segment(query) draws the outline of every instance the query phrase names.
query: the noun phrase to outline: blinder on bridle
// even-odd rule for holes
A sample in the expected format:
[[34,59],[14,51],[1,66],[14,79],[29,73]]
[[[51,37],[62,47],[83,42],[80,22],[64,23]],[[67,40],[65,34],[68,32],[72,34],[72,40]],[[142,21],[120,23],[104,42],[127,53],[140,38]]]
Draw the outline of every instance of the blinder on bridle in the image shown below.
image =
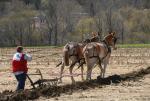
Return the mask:
[[68,44],[67,46],[67,50],[70,50],[70,48]]
[[[77,56],[77,53],[75,49],[79,46],[77,45],[76,45],[72,48],[73,50],[74,51],[70,53],[69,51],[69,57],[72,56]],[[71,49],[69,45],[67,45],[67,46],[68,51],[72,50]]]
[[115,45],[117,41],[117,38],[115,37],[113,39]]

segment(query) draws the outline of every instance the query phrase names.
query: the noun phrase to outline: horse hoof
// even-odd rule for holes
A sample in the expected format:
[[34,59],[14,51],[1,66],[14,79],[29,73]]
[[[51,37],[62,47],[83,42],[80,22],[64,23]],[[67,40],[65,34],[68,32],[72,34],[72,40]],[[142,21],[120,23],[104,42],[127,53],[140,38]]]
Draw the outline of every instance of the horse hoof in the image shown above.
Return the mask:
[[92,79],[87,78],[89,79],[86,79],[86,81],[90,81]]
[[59,80],[58,83],[59,84],[63,83],[62,80]]
[[72,81],[72,85],[75,85],[77,83],[74,81]]

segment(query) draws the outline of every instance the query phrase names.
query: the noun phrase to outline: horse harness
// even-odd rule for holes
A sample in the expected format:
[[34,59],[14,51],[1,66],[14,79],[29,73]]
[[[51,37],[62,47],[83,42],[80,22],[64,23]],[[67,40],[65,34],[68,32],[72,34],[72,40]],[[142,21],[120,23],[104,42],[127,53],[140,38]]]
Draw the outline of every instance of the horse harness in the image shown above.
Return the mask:
[[[75,56],[78,57],[78,53],[74,50],[76,50],[76,47],[80,47],[77,45],[74,47],[72,48],[74,49],[72,54],[69,54],[69,57]],[[69,51],[69,48],[68,49]]]
[[[77,61],[71,64],[70,67],[74,66],[76,63],[79,63],[80,65],[78,68],[82,65],[83,65],[84,61],[81,61],[85,59],[83,57],[81,58],[78,53],[76,50],[75,52],[76,48],[79,48],[79,44],[77,44],[74,48],[73,46],[74,50],[72,54],[69,54],[69,58],[73,56],[77,57]],[[69,46],[68,49],[69,51]]]
[[106,55],[102,58],[100,60],[100,58],[97,53],[95,56],[94,51],[96,50],[97,52],[97,46],[95,44],[94,47],[93,56],[88,57],[91,58],[98,58],[100,62],[101,61],[104,60],[107,56],[110,52],[111,54],[111,48],[110,47],[105,40],[101,41],[105,44],[104,45],[107,50],[107,51]]

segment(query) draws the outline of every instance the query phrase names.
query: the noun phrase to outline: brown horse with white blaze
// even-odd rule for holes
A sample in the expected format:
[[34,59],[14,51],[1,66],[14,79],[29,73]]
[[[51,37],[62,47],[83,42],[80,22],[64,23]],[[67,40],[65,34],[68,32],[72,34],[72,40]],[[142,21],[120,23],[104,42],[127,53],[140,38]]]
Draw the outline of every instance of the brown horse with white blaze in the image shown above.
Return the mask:
[[[114,50],[116,50],[116,46],[115,46],[117,39],[115,36],[116,33],[114,32],[109,33],[107,36],[105,36],[103,41],[101,42],[93,42],[86,45],[83,50],[85,60],[87,67],[87,74],[86,79],[89,80],[91,79],[91,75],[93,67],[94,67],[97,63],[101,71],[100,74],[100,75],[103,79],[105,75],[105,71],[108,63],[109,63],[109,59],[111,54],[111,48],[112,46]],[[103,63],[103,68],[102,66]]]

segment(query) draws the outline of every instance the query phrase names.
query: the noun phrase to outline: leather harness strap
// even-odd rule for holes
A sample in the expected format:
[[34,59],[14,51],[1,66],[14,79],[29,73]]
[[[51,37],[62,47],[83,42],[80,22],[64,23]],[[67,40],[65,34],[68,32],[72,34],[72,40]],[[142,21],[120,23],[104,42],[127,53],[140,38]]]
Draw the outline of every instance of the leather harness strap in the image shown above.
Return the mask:
[[[104,60],[107,56],[110,52],[111,54],[111,50],[110,46],[108,46],[107,42],[105,40],[101,41],[105,44],[105,48],[107,48],[107,53],[101,60],[100,58],[97,53],[97,55],[94,55],[94,51],[93,52],[93,56],[89,57],[90,58],[98,58],[100,62],[101,61]],[[98,52],[99,48],[98,47],[94,45],[94,50],[96,49]]]
[[[74,56],[78,56],[77,52],[76,54],[75,51],[73,51],[73,53],[69,55],[69,57]],[[78,47],[76,46],[77,47],[72,47],[74,48]]]
[[[81,62],[81,60],[85,59],[82,56],[80,56],[80,54],[78,53],[79,51],[77,51],[77,48],[79,48],[79,45],[76,46],[72,48],[75,48],[76,52],[74,50],[72,54],[68,56],[71,57],[73,56],[77,57],[77,61],[71,65],[75,65],[76,63],[80,63]],[[80,51],[82,51],[80,50]]]

